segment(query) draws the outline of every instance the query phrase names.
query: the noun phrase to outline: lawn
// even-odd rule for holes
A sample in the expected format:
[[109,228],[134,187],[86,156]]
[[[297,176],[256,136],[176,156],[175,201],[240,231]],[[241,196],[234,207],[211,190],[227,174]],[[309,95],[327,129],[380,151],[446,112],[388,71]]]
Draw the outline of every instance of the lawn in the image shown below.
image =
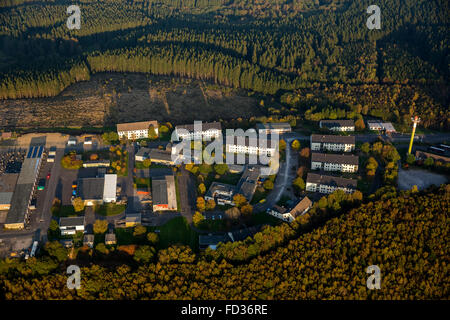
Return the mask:
[[75,212],[74,207],[71,205],[65,205],[63,206],[53,206],[51,209],[52,215],[56,217],[74,217],[79,216],[84,214],[84,210],[79,212]]
[[100,206],[98,206],[95,210],[96,213],[101,215],[104,216],[112,216],[117,215],[125,211],[126,206],[127,205],[123,204],[107,203],[109,204],[104,204]]
[[187,221],[184,217],[176,217],[165,224],[161,227],[157,228],[154,227],[152,231],[156,229],[160,229],[159,238],[159,248],[163,249],[168,247],[171,245],[180,244],[189,245],[194,251],[198,250],[198,233],[191,229]]

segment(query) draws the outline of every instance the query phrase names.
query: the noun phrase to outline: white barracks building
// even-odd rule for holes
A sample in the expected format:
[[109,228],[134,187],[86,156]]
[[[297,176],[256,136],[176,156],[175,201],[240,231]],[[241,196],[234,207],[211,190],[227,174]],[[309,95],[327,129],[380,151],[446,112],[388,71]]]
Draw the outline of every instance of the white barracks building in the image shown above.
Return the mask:
[[155,133],[158,134],[158,121],[145,121],[141,122],[127,123],[117,124],[117,131],[119,138],[126,138],[130,140],[144,138],[148,138],[148,131],[151,125],[155,129]]
[[306,183],[306,191],[313,192],[318,192],[324,194],[330,194],[337,190],[342,190],[346,193],[351,194],[356,190],[357,186],[357,181],[353,179],[348,179],[344,178],[325,175],[310,173],[308,173]]
[[320,135],[314,134],[310,136],[311,150],[314,151],[322,151],[345,152],[350,152],[354,151],[355,147],[355,136],[348,136],[326,135]]
[[313,152],[311,159],[311,169],[313,170],[336,171],[353,173],[358,171],[359,157],[352,155],[341,155],[329,154],[317,153]]

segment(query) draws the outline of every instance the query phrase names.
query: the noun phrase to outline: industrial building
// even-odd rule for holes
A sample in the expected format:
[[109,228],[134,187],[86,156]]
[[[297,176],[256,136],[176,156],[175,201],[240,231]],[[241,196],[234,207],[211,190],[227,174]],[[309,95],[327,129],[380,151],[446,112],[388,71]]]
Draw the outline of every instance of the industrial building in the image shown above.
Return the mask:
[[355,147],[355,136],[324,135],[312,134],[310,138],[311,148],[312,151],[321,151],[344,152],[350,152],[354,151]]
[[28,151],[22,164],[21,170],[17,180],[16,186],[13,195],[12,195],[10,208],[4,225],[5,229],[23,229],[25,225],[25,221],[29,213],[29,209],[39,173],[41,165],[44,149],[44,145],[38,145],[36,146],[30,146]]
[[168,211],[166,210],[177,211],[177,199],[175,183],[175,179],[173,175],[168,175],[166,176],[156,177],[152,179],[152,187],[153,207],[153,211]]
[[83,178],[78,180],[77,189],[77,194],[84,202],[86,206],[92,206],[96,204],[100,204],[107,203],[116,202],[117,186],[117,174],[105,174],[104,177],[98,178]]

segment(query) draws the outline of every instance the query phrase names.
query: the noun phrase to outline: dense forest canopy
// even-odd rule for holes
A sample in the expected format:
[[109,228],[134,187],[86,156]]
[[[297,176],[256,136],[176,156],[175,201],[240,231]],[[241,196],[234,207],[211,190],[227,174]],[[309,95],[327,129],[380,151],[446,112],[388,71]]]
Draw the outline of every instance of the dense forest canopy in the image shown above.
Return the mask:
[[[252,259],[237,263],[227,258],[227,255],[241,256],[242,252],[255,252],[255,248],[273,242],[278,234],[269,229],[259,233],[252,239],[227,245],[225,250],[195,255],[190,249],[175,247],[160,251],[151,263],[132,264],[109,268],[94,264],[81,269],[81,290],[67,290],[64,258],[67,254],[54,253],[53,257],[31,258],[28,262],[0,261],[0,298],[13,299],[223,299],[441,299],[449,297],[449,240],[450,185],[443,185],[423,192],[409,191],[397,193],[394,188],[384,190],[377,194],[378,200],[367,203],[329,220],[319,227]],[[366,268],[371,265],[378,265],[381,271],[381,290],[368,290],[366,286],[367,277]],[[322,210],[328,205],[340,207],[337,194],[329,196],[316,210]]]
[[[420,91],[427,103],[419,105],[417,112],[421,115],[423,109],[433,111],[423,115],[428,127],[449,128],[448,98],[449,58],[449,6],[447,1],[435,0],[380,0],[377,4],[381,8],[382,30],[370,30],[366,27],[367,9],[372,1],[332,0],[227,0],[110,0],[106,1],[82,0],[76,2],[64,0],[41,1],[27,0],[2,0],[0,11],[0,99],[54,96],[69,85],[77,81],[88,80],[92,72],[115,71],[144,72],[162,75],[192,77],[267,94],[276,94],[308,87],[318,83],[324,86],[340,83],[356,87],[364,84],[379,85],[399,84],[409,90],[413,84],[425,89]],[[81,30],[68,30],[66,8],[72,4],[78,4],[81,9]],[[439,87],[438,94],[429,93],[428,87]],[[401,110],[398,118],[410,115]],[[387,104],[377,111],[383,115]],[[388,104],[396,104],[395,99]]]

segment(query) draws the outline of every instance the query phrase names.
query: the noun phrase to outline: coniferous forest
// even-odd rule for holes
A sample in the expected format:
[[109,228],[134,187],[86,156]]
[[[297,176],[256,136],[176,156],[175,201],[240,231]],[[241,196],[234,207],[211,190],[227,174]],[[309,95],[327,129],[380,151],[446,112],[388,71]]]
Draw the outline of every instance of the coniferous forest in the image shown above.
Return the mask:
[[[449,297],[449,240],[450,185],[443,185],[420,192],[415,191],[397,192],[394,188],[388,187],[378,190],[371,202],[357,204],[360,199],[352,199],[339,192],[319,201],[309,213],[296,221],[291,229],[285,226],[270,227],[255,235],[253,239],[233,243],[215,252],[194,253],[187,247],[172,247],[158,251],[144,249],[152,254],[147,262],[128,263],[113,267],[94,263],[86,264],[81,270],[81,288],[77,290],[67,290],[65,268],[71,261],[65,261],[67,254],[62,247],[58,248],[50,243],[44,248],[48,253],[39,258],[31,258],[27,263],[14,260],[0,261],[0,298],[5,299],[285,299],[441,299]],[[371,265],[378,265],[381,272],[381,290],[368,290],[366,286],[366,268]],[[290,240],[292,233],[298,234]]]
[[[43,1],[33,0],[7,0],[0,3],[0,99],[10,99],[54,96],[75,82],[89,80],[91,75],[98,72],[137,72],[159,75],[194,78],[277,97],[288,97],[298,105],[310,108],[308,94],[320,95],[333,104],[345,104],[353,110],[403,124],[409,123],[412,113],[421,116],[425,128],[445,129],[450,128],[448,103],[449,55],[448,41],[449,3],[441,0],[379,0],[376,4],[381,8],[381,30],[369,30],[366,26],[367,8],[374,1],[336,0],[230,0],[82,0],[78,1],[60,0]],[[79,4],[81,11],[81,30],[69,30],[66,25],[68,5]],[[360,107],[361,101],[368,101]]]

